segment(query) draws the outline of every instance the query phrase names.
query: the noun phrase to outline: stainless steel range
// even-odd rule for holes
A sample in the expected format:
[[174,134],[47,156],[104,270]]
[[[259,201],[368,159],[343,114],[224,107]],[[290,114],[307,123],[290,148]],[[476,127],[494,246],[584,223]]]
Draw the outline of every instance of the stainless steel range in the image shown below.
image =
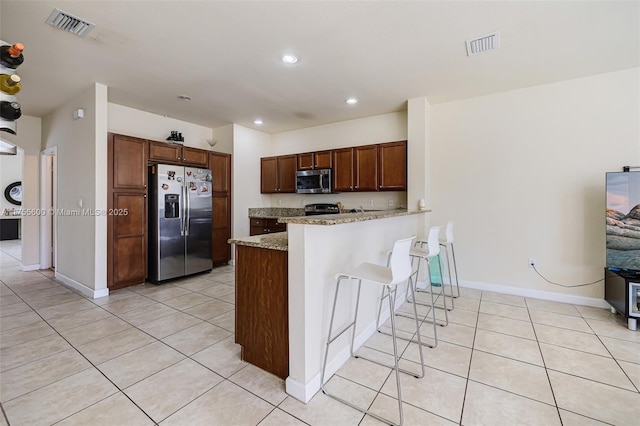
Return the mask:
[[304,209],[305,213],[305,216],[316,215],[335,214],[339,214],[339,208],[337,204],[323,203],[316,204],[311,204],[305,205]]

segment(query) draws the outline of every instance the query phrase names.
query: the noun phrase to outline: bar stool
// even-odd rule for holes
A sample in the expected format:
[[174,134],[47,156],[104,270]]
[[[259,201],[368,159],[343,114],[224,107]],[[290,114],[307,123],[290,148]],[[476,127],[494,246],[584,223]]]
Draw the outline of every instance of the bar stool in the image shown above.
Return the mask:
[[[440,246],[439,233],[442,227],[438,225],[438,233],[435,234],[434,227],[431,228],[427,240],[420,239],[416,240],[415,245],[423,249],[425,244],[428,246],[427,252],[435,254],[429,256],[430,260],[434,258],[437,262],[440,280],[440,286],[443,290],[438,294],[442,296],[444,309],[451,311],[454,309],[454,297],[453,288],[450,278],[448,286],[451,294],[447,296],[446,289],[447,284],[444,281],[444,276],[442,272],[442,262],[440,254]],[[431,262],[427,262],[427,270],[426,275],[428,276],[431,287],[437,286],[431,281]],[[447,306],[446,298],[449,297],[451,302],[451,307]],[[422,257],[419,252],[414,252],[415,257],[420,258]],[[417,286],[417,275],[415,282]],[[431,241],[431,245],[429,247],[429,241]],[[419,288],[415,291],[421,291]],[[430,233],[434,230],[434,234]]]
[[[422,348],[419,344],[420,354],[421,373],[417,374],[400,368],[399,361],[395,320],[393,313],[395,309],[395,290],[397,285],[410,279],[412,268],[409,253],[415,236],[396,241],[388,261],[388,267],[365,262],[356,267],[352,272],[336,274],[336,290],[334,298],[328,336],[321,375],[321,389],[324,394],[357,410],[388,424],[396,425],[391,421],[329,393],[325,387],[325,378],[328,355],[330,344],[348,330],[353,327],[351,342],[351,355],[357,358],[361,358],[395,370],[400,421],[397,425],[401,426],[404,422],[400,378],[400,372],[410,374],[417,378],[424,377],[424,362]],[[391,323],[393,342],[394,365],[390,365],[355,354],[354,345],[360,297],[360,293],[363,279],[368,284],[382,284],[388,293],[389,307],[391,314]],[[340,287],[343,280],[357,280],[357,296],[354,316],[353,320],[334,336],[333,331],[333,326]],[[415,312],[416,333],[418,341],[420,341],[420,333],[417,312]]]
[[[445,233],[445,238],[439,240],[439,244],[443,249],[446,259],[450,285],[453,286],[453,279],[451,272],[451,265],[448,248],[450,248],[452,256],[456,287],[456,296],[453,297],[457,298],[460,297],[459,283],[458,278],[457,265],[455,256],[454,245],[453,246],[454,238],[453,231],[454,221],[449,221],[446,226]],[[453,287],[452,288],[452,294],[453,292]]]
[[[412,260],[417,258],[418,264],[415,274],[416,278],[413,282],[415,286],[414,292],[423,292],[430,293],[431,301],[431,309],[433,321],[428,321],[425,317],[424,322],[433,322],[434,329],[435,342],[437,346],[437,337],[435,325],[445,326],[448,325],[448,309],[446,300],[446,296],[443,283],[441,287],[442,290],[438,293],[443,299],[445,318],[445,322],[438,322],[435,317],[435,307],[441,308],[435,304],[433,287],[430,274],[432,260],[436,260],[442,282],[442,269],[440,261],[440,254],[439,235],[441,226],[433,226],[430,230],[426,241],[417,241],[415,245],[420,244],[420,247],[415,246],[411,248],[410,253]],[[429,282],[427,288],[423,289],[417,287],[417,283],[419,275],[421,260],[425,261],[427,271],[425,282]],[[414,296],[414,303],[419,305],[430,306],[422,302],[416,301]],[[407,301],[412,302],[409,298],[407,293]],[[422,247],[426,244],[427,248]]]
[[[429,308],[432,315],[432,321],[428,321],[434,324],[434,344],[422,343],[422,340],[417,341],[412,338],[408,338],[401,336],[397,336],[398,338],[432,348],[436,347],[438,342],[437,335],[435,311],[435,304],[433,294],[431,294],[431,304],[426,304],[416,301],[415,293],[417,289],[416,283],[418,278],[419,269],[414,272],[410,276],[405,297],[405,300],[412,305],[414,313],[414,316],[413,316],[401,311],[395,313],[395,315],[411,318],[417,317],[417,304],[431,307]],[[385,298],[390,296],[383,287],[376,325],[376,327],[379,333],[390,335],[392,334],[383,330],[381,327],[380,321],[382,312],[382,307]],[[440,227],[434,227],[430,232],[429,240],[432,246],[436,240],[440,231]],[[413,271],[413,263],[416,256],[411,256],[410,254],[412,269]],[[397,292],[397,286],[392,292]],[[415,274],[415,280],[412,278]],[[421,322],[425,321],[424,317]],[[408,296],[410,292],[411,297]]]

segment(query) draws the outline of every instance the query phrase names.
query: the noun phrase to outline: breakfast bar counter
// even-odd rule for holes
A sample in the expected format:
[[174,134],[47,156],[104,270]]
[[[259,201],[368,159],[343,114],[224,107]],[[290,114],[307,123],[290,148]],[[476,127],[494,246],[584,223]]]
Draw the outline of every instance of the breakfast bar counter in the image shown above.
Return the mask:
[[[426,226],[426,211],[389,210],[312,216],[281,217],[277,220],[288,225],[288,232],[237,238],[228,241],[236,245],[236,340],[242,347],[243,359],[285,379],[287,393],[306,404],[320,388],[320,375],[323,351],[327,338],[336,273],[351,269],[363,261],[385,265],[387,254],[396,240],[423,233]],[[358,326],[355,338],[356,346],[360,345],[375,333],[378,302],[380,289],[376,286],[363,286]],[[350,355],[348,339],[336,340],[328,361],[327,370],[330,376],[348,360]],[[346,324],[353,313],[354,307],[346,303],[336,313],[336,327]],[[344,300],[355,300],[355,285],[352,296],[346,295]],[[383,314],[383,319],[389,315],[388,309]]]

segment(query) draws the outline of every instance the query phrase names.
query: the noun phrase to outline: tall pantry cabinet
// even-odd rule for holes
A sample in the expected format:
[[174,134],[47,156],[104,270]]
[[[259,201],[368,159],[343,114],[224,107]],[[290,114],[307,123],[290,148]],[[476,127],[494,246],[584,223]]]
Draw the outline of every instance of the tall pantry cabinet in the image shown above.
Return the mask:
[[213,253],[212,258],[214,266],[226,264],[231,258],[231,246],[227,242],[231,237],[231,155],[214,152],[209,152],[209,167],[212,171],[212,208],[213,212],[212,231],[212,241]]
[[109,133],[108,138],[108,211],[122,213],[117,215],[111,213],[107,217],[108,240],[107,255],[107,281],[109,290],[113,290],[144,282],[147,275],[147,176],[148,145],[146,140]]

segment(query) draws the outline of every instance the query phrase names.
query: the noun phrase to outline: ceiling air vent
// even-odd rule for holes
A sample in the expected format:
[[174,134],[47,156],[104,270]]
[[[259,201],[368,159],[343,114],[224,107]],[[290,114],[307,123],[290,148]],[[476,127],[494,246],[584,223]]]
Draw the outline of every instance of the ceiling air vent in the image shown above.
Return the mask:
[[95,24],[89,22],[81,19],[66,12],[60,10],[56,8],[45,22],[55,27],[72,33],[78,36],[83,37],[87,35],[95,26]]
[[467,52],[468,56],[474,55],[490,50],[496,49],[500,47],[500,32],[496,32],[472,39],[466,41]]

